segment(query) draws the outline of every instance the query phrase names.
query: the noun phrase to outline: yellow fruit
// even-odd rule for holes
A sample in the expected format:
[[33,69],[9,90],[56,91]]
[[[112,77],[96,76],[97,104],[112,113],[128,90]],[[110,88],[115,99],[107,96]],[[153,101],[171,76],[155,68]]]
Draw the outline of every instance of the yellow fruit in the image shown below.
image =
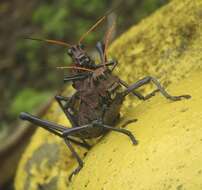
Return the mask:
[[[76,176],[70,184],[67,181],[68,176],[77,165],[63,141],[57,137],[41,129],[37,130],[25,152],[19,164],[15,182],[16,190],[33,190],[42,188],[46,189],[103,190],[127,190],[132,189],[143,190],[165,190],[169,189],[182,190],[186,189],[191,190],[202,190],[202,83],[202,55],[201,51],[202,45],[202,0],[173,0],[167,5],[148,18],[142,21],[138,26],[134,26],[113,43],[110,50],[110,54],[117,58],[119,64],[116,69],[116,74],[130,84],[145,76],[149,75],[156,76],[171,94],[175,95],[179,95],[187,93],[192,95],[192,99],[175,102],[171,102],[167,100],[159,94],[154,97],[149,101],[143,102],[138,101],[131,96],[124,103],[122,111],[122,123],[127,120],[137,118],[138,121],[127,126],[135,135],[139,142],[139,145],[133,146],[128,138],[119,134],[111,132],[98,142],[88,153],[84,159],[85,165],[81,172]],[[69,124],[59,107],[54,102],[45,117],[50,120],[69,126]],[[87,151],[76,146],[76,149],[82,157]],[[151,90],[151,85],[140,90],[143,94]]]
[[128,138],[119,134],[111,133],[106,137],[90,151],[85,160],[85,167],[73,181],[69,189],[74,190],[109,190],[113,189],[120,190],[129,190],[134,189],[143,190],[165,190],[170,189],[181,190],[183,189],[198,190],[202,189],[202,87],[201,83],[202,77],[202,72],[198,72],[193,74],[190,78],[183,80],[176,85],[171,85],[168,91],[174,94],[182,94],[186,92],[192,95],[192,99],[175,102],[168,101],[159,94],[150,100],[127,110],[124,115],[125,119],[138,118],[138,122],[130,124],[127,128],[134,133],[139,142],[137,146],[132,145]]

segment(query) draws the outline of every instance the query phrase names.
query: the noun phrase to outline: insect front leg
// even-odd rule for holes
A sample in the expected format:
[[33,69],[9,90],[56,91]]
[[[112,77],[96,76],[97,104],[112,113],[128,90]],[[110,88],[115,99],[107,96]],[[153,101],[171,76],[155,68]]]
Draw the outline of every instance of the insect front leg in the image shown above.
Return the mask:
[[132,133],[128,130],[120,128],[116,128],[111,126],[105,125],[103,123],[102,127],[105,129],[121,133],[127,135],[135,146],[136,144],[137,146],[138,142]]
[[[62,109],[66,116],[69,120],[72,126],[73,127],[77,125],[75,120],[73,116],[70,112],[69,110],[70,106],[71,103],[73,103],[71,102],[75,100],[75,95],[75,94],[71,96],[73,97],[66,97],[58,95],[55,96],[55,98],[59,105],[61,109]],[[65,105],[63,105],[62,101],[65,102]]]
[[153,82],[157,87],[158,88],[151,93],[146,96],[147,99],[153,96],[156,92],[160,91],[164,97],[173,101],[177,101],[182,99],[183,98],[188,99],[192,97],[190,95],[186,95],[174,96],[170,95],[161,85],[156,78],[149,76],[148,76],[129,86],[126,90],[122,92],[122,95],[125,96],[132,92],[134,90],[144,85],[150,83],[148,82]]
[[99,120],[96,120],[92,122],[92,126],[95,127],[102,128],[108,131],[113,131],[121,133],[128,136],[134,145],[137,145],[138,143],[134,136],[129,130],[120,128],[116,128],[108,125],[103,124],[103,122]]
[[[59,95],[55,96],[55,98],[58,103],[60,107],[63,111],[69,120],[73,128],[74,127],[77,125],[77,124],[74,117],[73,116],[69,111],[68,108],[72,107],[70,105],[75,99],[76,94],[75,94],[71,97],[67,97],[61,96]],[[83,145],[85,145],[85,148],[90,149],[91,147],[91,145],[86,142],[83,138],[79,138],[83,141],[81,142],[83,143],[79,142],[80,143]],[[62,101],[63,101],[67,104],[65,105],[63,105]]]

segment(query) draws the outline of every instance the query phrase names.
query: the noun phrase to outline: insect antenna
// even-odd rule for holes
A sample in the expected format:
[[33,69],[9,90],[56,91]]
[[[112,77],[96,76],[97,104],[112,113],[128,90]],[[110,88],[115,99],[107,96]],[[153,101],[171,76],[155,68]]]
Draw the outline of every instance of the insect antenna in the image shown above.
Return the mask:
[[107,12],[106,12],[104,16],[98,19],[98,20],[94,25],[90,27],[90,29],[81,36],[78,42],[81,43],[87,35],[100,25],[107,17],[109,15],[120,6],[123,1],[124,0],[121,0],[116,6]]
[[81,43],[86,36],[98,26],[99,26],[99,24],[103,22],[106,18],[107,16],[106,15],[104,16],[97,21],[87,32],[83,34],[79,40],[79,43]]
[[34,38],[26,37],[25,39],[33,40],[38,41],[46,42],[51,44],[60,45],[58,46],[72,47],[72,45],[65,42],[56,40],[46,39]]
[[106,65],[107,59],[107,50],[110,40],[110,38],[115,28],[115,22],[114,20],[112,25],[106,33],[104,43],[104,54],[103,55],[104,65]]
[[82,70],[91,72],[95,72],[91,69],[83,68],[84,67],[72,66],[64,66],[62,67],[55,67],[58,69],[69,69]]

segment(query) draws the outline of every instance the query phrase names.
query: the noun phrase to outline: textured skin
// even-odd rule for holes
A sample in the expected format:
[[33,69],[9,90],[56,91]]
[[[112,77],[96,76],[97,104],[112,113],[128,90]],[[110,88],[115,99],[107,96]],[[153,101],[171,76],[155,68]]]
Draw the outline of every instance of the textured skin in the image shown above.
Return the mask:
[[[96,120],[102,119],[103,110],[103,106],[106,105],[107,109],[103,117],[104,124],[112,126],[118,121],[120,112],[120,108],[122,104],[122,100],[118,101],[116,100],[120,98],[115,96],[117,91],[120,86],[118,77],[112,75],[107,68],[104,72],[104,76],[100,76],[95,80],[91,77],[86,79],[74,82],[73,85],[77,93],[73,97],[69,106],[68,109],[71,109],[73,113],[73,117],[76,122],[76,126],[81,126],[89,124]],[[78,132],[78,136],[84,138],[93,138],[101,136],[106,132],[101,128],[92,128],[89,130]],[[113,94],[115,97],[112,98]]]

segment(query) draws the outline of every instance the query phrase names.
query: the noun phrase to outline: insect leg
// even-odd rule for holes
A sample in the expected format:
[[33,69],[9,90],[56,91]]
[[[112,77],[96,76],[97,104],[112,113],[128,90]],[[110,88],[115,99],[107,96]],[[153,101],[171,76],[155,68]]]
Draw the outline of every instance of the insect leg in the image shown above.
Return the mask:
[[[134,90],[130,92],[132,93],[132,94],[137,97],[141,100],[145,100],[145,97],[141,94],[138,92]],[[130,87],[129,86],[126,82],[120,79],[119,78],[119,83],[126,88]]]
[[89,150],[92,146],[86,142],[87,141],[83,138],[79,138],[82,140],[83,144],[87,145],[85,146],[88,147]]
[[102,125],[102,127],[108,130],[110,130],[124,134],[128,136],[131,140],[134,145],[137,145],[138,143],[134,136],[130,131],[125,129],[112,127],[107,125]]
[[[75,98],[75,94],[71,97],[67,97],[61,96],[59,95],[55,96],[55,98],[59,105],[61,109],[62,109],[66,116],[69,120],[72,126],[72,127],[76,126],[76,122],[72,115],[68,110],[69,105],[74,98]],[[62,103],[62,101],[65,101],[66,103],[65,107]]]
[[79,74],[81,75],[69,76],[65,76],[63,80],[64,82],[75,81],[84,79],[88,77],[88,75],[84,74],[86,75],[83,75]]
[[145,98],[142,100],[147,100],[154,96],[156,93],[157,92],[161,91],[158,89],[153,90],[151,93],[150,93],[145,96],[142,96]]
[[63,131],[62,136],[65,137],[71,135],[69,136],[79,137],[80,136],[80,132],[83,131],[88,130],[86,129],[92,128],[92,125],[90,124],[81,126],[76,127],[78,126],[71,128],[65,128],[67,129]]
[[[68,110],[69,105],[75,96],[75,93],[72,97],[68,97],[60,96],[59,95],[55,96],[55,98],[57,101],[59,105],[69,120],[73,128],[74,127],[77,125],[77,124],[73,116]],[[90,149],[91,147],[92,146],[88,144],[84,139],[80,138],[83,142],[84,143],[78,142],[82,144],[82,146],[85,146],[85,148]],[[66,103],[65,107],[62,103],[62,101],[65,101]]]
[[[62,135],[62,132],[66,131],[69,128],[64,127],[60,125],[56,124],[55,123],[40,119],[30,114],[22,112],[20,115],[20,117],[21,119],[29,121],[34,124],[39,126],[52,133],[60,137],[64,137]],[[76,140],[70,137],[67,137],[69,141],[70,141],[78,145],[87,149],[90,149],[90,145],[87,145],[89,144],[83,142],[83,143]]]
[[112,69],[111,67],[111,72],[113,72],[113,71],[118,64],[118,61],[116,60],[112,60],[113,64]]
[[122,124],[121,128],[124,128],[131,123],[137,122],[137,119],[130,119],[132,120],[127,120],[126,122]]
[[86,141],[82,139],[81,138],[82,142],[80,142],[70,137],[66,137],[69,141],[75,144],[87,149],[88,150],[89,150],[91,149],[91,145],[86,142]]
[[26,120],[47,130],[48,131],[58,136],[62,137],[62,130],[63,132],[66,128],[62,126],[52,122],[46,121],[48,120],[43,120],[30,114],[22,112],[19,117],[23,120]]
[[149,76],[147,77],[146,77],[129,86],[123,93],[122,91],[122,95],[125,96],[132,92],[135,89],[139,88],[139,87],[144,85],[150,82],[152,82],[157,86],[157,90],[153,91],[152,93],[147,96],[147,99],[154,95],[156,93],[154,92],[160,91],[164,97],[165,96],[168,100],[169,99],[174,101],[181,100],[181,98],[185,98],[187,99],[191,97],[190,95],[173,96],[172,96],[169,94],[168,93],[161,85],[156,78]]
[[[136,91],[133,90],[131,93],[135,96],[139,98],[141,100],[146,100],[150,98],[155,95],[156,92],[159,92],[159,89],[156,89],[149,94],[145,96],[144,96],[140,93]],[[120,84],[125,87],[127,88],[130,86],[124,81],[120,80]]]
[[78,154],[74,149],[69,140],[65,137],[64,136],[64,140],[66,144],[72,153],[72,154],[76,159],[79,165],[78,166],[70,175],[69,177],[69,181],[71,181],[71,177],[72,179],[73,175],[76,175],[82,168],[84,164],[82,160]]

